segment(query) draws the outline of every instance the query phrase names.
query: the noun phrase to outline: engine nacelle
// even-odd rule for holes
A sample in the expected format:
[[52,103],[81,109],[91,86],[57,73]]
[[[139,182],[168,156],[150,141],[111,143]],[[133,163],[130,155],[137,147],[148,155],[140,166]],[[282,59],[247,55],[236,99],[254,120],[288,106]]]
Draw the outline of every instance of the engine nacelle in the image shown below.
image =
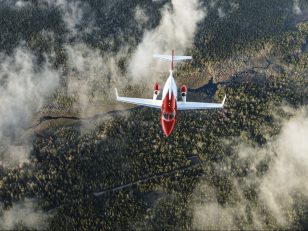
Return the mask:
[[154,85],[154,86],[153,100],[157,100],[156,99],[160,92],[160,85],[156,82]]
[[187,90],[187,86],[186,85],[182,85],[181,90],[182,101],[185,102],[186,102]]

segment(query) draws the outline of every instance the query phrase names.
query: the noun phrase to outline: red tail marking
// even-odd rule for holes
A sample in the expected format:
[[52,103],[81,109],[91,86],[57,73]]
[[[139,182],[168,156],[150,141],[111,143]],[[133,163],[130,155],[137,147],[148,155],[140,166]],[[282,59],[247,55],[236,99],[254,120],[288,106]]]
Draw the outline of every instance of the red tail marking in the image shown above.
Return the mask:
[[174,50],[172,48],[172,59],[171,66],[171,70],[173,70],[174,64]]

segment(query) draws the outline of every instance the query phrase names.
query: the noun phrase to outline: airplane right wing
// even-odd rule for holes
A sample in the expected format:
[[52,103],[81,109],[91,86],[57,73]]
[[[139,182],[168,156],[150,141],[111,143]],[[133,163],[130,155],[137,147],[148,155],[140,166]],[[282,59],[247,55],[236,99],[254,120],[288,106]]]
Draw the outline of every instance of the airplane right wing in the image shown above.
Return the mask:
[[217,104],[219,103],[211,103],[193,102],[177,102],[177,109],[180,110],[189,110],[206,109],[215,109],[223,108],[226,97],[226,94],[222,102],[223,103]]

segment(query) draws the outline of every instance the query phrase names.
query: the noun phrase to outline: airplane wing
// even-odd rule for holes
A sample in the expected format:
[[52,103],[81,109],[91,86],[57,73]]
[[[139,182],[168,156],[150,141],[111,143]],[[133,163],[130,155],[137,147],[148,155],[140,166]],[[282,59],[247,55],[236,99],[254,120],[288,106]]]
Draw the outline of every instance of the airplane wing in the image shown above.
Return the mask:
[[135,104],[137,105],[149,107],[156,108],[160,109],[162,105],[162,100],[145,99],[141,98],[135,98],[123,97],[119,97],[116,89],[115,88],[116,93],[117,101],[128,103]]
[[217,104],[219,103],[210,103],[192,102],[178,102],[177,105],[177,109],[180,110],[189,110],[204,109],[208,109],[223,108],[226,97],[226,94],[222,102],[223,103]]

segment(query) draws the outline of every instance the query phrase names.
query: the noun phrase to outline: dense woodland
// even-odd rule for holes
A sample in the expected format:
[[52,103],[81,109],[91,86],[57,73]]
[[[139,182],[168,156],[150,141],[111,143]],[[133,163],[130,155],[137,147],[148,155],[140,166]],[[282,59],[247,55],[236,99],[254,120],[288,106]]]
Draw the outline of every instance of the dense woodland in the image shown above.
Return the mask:
[[[51,230],[91,229],[111,230],[122,229],[156,229],[193,229],[193,202],[199,180],[204,179],[215,189],[217,202],[222,206],[234,203],[234,179],[245,179],[249,174],[247,163],[239,160],[235,149],[240,142],[255,147],[262,147],[280,132],[282,122],[275,117],[287,118],[291,116],[280,107],[286,105],[297,108],[307,105],[308,87],[308,53],[305,49],[308,36],[308,22],[295,22],[296,17],[292,12],[292,0],[237,0],[238,9],[233,10],[227,1],[217,1],[216,7],[208,9],[208,15],[199,25],[191,51],[195,60],[178,68],[177,73],[179,83],[195,83],[199,77],[201,83],[213,79],[211,86],[200,86],[188,93],[188,99],[219,101],[227,94],[226,106],[223,110],[180,112],[175,130],[168,140],[163,136],[159,122],[158,110],[138,107],[124,112],[118,111],[76,122],[71,125],[51,127],[32,136],[31,162],[12,169],[0,168],[0,201],[4,209],[9,209],[14,203],[30,198],[35,198],[44,212],[52,215],[48,221]],[[62,69],[65,76],[67,58],[63,48],[67,42],[63,35],[66,30],[58,15],[57,9],[42,8],[37,0],[32,0],[33,6],[18,10],[0,6],[1,21],[0,50],[9,54],[22,40],[38,56],[38,63],[44,62],[44,53],[48,53],[53,45],[57,55],[53,61],[55,68]],[[80,40],[104,52],[116,52],[122,42],[126,41],[131,47],[131,53],[141,39],[143,31],[133,23],[132,11],[138,4],[145,9],[150,19],[145,27],[149,29],[158,25],[161,16],[158,11],[167,1],[156,3],[149,1],[116,1],[107,7],[108,1],[88,1],[91,10],[95,11],[96,20],[100,27],[92,35],[83,34],[70,39],[70,44]],[[246,192],[245,200],[249,201],[246,211],[261,207],[267,228],[282,228],[266,209],[255,203],[257,193],[254,188],[244,184],[238,186]],[[294,205],[295,215],[290,228],[308,229],[308,207]],[[60,90],[48,103],[62,107],[72,105],[72,99]],[[238,229],[251,228],[251,213],[247,212],[247,217],[238,217]],[[266,50],[261,56],[261,60],[268,60],[268,65],[261,66],[258,60],[255,65],[246,65],[245,60],[254,61],[260,50]],[[129,187],[95,196],[94,193],[131,183],[136,182]],[[257,165],[257,174],[263,176],[268,170],[270,161]],[[47,40],[39,32],[44,29],[54,31],[55,41]],[[225,7],[227,15],[221,19],[217,14],[217,7]],[[224,175],[216,165],[224,166],[227,160],[230,167]],[[119,34],[112,46],[104,41]],[[299,1],[303,10],[308,4],[304,1]],[[197,156],[198,162],[194,164],[191,158]],[[25,225],[19,224],[16,228],[23,229]],[[214,76],[218,72],[226,78]],[[202,1],[208,7],[210,1]],[[125,72],[125,60],[121,61]],[[84,30],[86,23],[78,29]],[[65,78],[61,87],[65,88]]]

